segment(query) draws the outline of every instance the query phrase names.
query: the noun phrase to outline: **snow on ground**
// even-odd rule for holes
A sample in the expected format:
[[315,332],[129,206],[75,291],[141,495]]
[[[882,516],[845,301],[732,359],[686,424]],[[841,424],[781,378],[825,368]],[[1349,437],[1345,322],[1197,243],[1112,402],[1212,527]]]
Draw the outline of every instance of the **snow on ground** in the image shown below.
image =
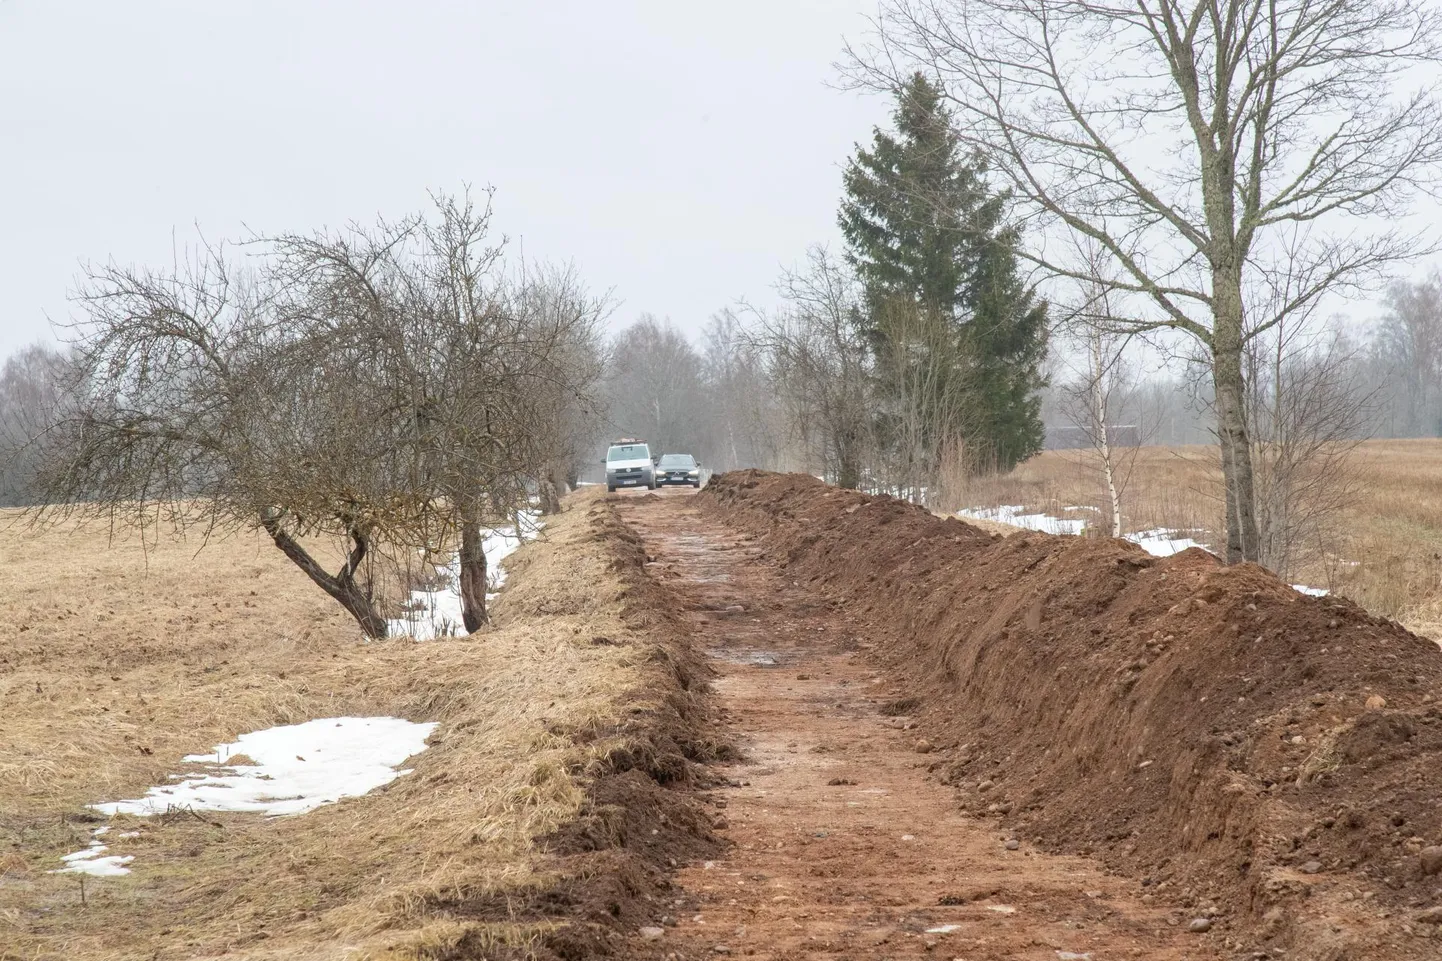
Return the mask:
[[133,856],[100,856],[109,848],[98,842],[92,842],[87,848],[62,857],[67,866],[53,871],[50,873],[79,873],[102,877],[128,875],[130,870],[126,865],[134,860]]
[[[462,633],[462,608],[458,585],[460,572],[459,556],[455,555],[448,566],[437,572],[445,585],[438,591],[412,591],[404,616],[388,621],[388,634],[392,636],[410,635],[417,640],[428,640]],[[489,598],[504,584],[505,572],[502,561],[519,547],[524,540],[534,539],[544,524],[536,510],[520,513],[518,525],[505,525],[488,532],[483,539],[483,549],[487,562]]]
[[976,508],[958,511],[960,517],[1003,523],[1031,530],[1054,534],[1076,535],[1082,533],[1086,525],[1086,521],[1059,518],[1041,513],[1024,514],[1024,507],[1003,505],[995,508]]
[[1125,539],[1137,544],[1153,556],[1166,557],[1194,547],[1209,550],[1204,544],[1185,535],[1191,533],[1201,533],[1201,531],[1180,531],[1164,529],[1155,529],[1124,535]]
[[[1005,505],[993,508],[973,508],[957,511],[960,517],[1004,523],[1030,530],[1054,534],[1079,535],[1085,530],[1086,522],[1050,516],[1043,513],[1025,514],[1025,507]],[[1136,544],[1154,556],[1167,557],[1194,547],[1209,551],[1206,545],[1187,535],[1205,533],[1199,530],[1177,530],[1159,528],[1124,535],[1125,539]],[[1299,592],[1311,596],[1326,596],[1330,593],[1327,589],[1298,585],[1290,585]],[[1067,507],[1066,511],[1096,510],[1090,506]]]
[[[193,777],[172,774],[177,783],[152,788],[143,798],[90,805],[104,814],[158,815],[173,809],[206,810],[259,813],[271,816],[301,814],[343,798],[363,795],[409,772],[398,765],[427,748],[425,741],[438,725],[434,723],[416,723],[392,717],[335,717],[264,729],[239,736],[236,742],[217,745],[213,754],[185,756],[184,762],[209,765],[212,772]],[[88,848],[63,856],[66,866],[52,872],[112,876],[128,875],[134,856],[102,856],[109,848],[99,839],[111,829],[108,825],[96,828]],[[137,837],[140,832],[126,831],[115,836],[124,839]],[[228,759],[243,757],[249,763],[227,764]]]
[[[241,735],[236,742],[216,746],[214,754],[186,756],[184,762],[214,765],[214,772],[195,777],[184,777],[177,783],[154,787],[142,798],[91,805],[95,809],[111,816],[121,813],[145,816],[165,813],[170,808],[260,813],[273,816],[303,813],[347,797],[363,795],[410,771],[396,769],[408,758],[423,751],[436,723],[416,723],[392,717],[338,717],[270,728]],[[228,759],[242,754],[251,763],[227,764]]]
[[124,866],[133,860],[133,856],[102,856],[109,848],[98,839],[110,830],[108,826],[103,826],[94,830],[92,835],[93,839],[85,849],[63,856],[61,860],[68,866],[53,870],[51,873],[78,873],[96,876],[119,876],[129,874],[131,869]]

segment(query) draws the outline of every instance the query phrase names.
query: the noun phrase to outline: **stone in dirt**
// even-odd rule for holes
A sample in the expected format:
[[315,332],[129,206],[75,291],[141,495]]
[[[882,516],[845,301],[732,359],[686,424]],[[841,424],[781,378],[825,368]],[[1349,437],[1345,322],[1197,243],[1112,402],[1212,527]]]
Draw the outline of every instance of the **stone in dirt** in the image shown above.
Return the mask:
[[1195,933],[1203,933],[1208,932],[1211,928],[1213,923],[1210,918],[1200,917],[1192,920],[1188,925],[1188,931]]
[[1420,851],[1419,862],[1422,873],[1426,876],[1430,876],[1442,873],[1442,846],[1430,846]]
[[639,929],[639,933],[643,940],[655,940],[664,937],[664,928],[653,926],[644,926]]

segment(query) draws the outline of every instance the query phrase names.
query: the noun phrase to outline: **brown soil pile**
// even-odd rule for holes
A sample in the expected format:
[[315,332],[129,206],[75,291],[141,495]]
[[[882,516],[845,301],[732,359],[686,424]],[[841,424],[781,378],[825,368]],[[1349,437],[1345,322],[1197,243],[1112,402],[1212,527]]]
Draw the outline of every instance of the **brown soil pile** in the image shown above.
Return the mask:
[[836,599],[904,686],[895,713],[917,713],[937,752],[932,771],[957,787],[965,808],[998,817],[1044,848],[1094,854],[1155,892],[1157,897],[1230,915],[1249,942],[1310,959],[1431,957],[1442,931],[1442,873],[1426,874],[1424,850],[1442,843],[1442,810],[1437,803],[1442,750],[1442,650],[1343,599],[1304,597],[1256,565],[1227,568],[1199,549],[1161,560],[1124,541],[1026,534],[1003,539],[895,500],[832,489],[806,476],[740,472],[715,477],[700,496],[709,509],[755,535],[797,581]]

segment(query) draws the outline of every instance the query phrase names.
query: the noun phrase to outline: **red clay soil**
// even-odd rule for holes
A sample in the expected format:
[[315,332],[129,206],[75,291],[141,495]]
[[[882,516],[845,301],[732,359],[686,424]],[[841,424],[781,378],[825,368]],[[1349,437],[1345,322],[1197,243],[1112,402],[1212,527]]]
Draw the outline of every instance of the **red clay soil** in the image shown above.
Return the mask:
[[1215,961],[1228,956],[1227,914],[1219,907],[1211,932],[1190,932],[1189,922],[1211,911],[1172,906],[1131,880],[1108,875],[1093,859],[1042,853],[995,822],[960,811],[953,791],[928,772],[935,764],[885,678],[866,656],[872,630],[865,621],[793,579],[768,560],[756,536],[737,532],[702,512],[698,496],[669,492],[658,497],[619,496],[614,499],[655,560],[647,568],[691,622],[691,644],[709,655],[714,676],[710,704],[717,738],[735,741],[745,759],[722,767],[726,781],[698,794],[713,806],[716,830],[731,842],[727,852],[679,865],[676,890],[652,902],[653,916],[634,930],[629,956],[686,959],[732,956],[772,959],[964,958],[970,961],[1142,958],[1163,961]]
[[[1094,857],[1154,906],[1217,915],[1205,939],[1224,957],[1399,960],[1442,957],[1442,708],[1442,650],[1343,599],[1304,597],[1257,566],[1225,567],[1200,550],[1158,560],[1125,541],[1023,534],[1003,539],[893,499],[837,490],[806,476],[740,472],[719,476],[688,506],[639,504],[625,514],[653,542],[707,556],[724,540],[721,524],[749,539],[744,563],[727,568],[690,561],[672,580],[703,601],[744,571],[745,610],[771,611],[754,627],[785,641],[792,657],[822,657],[853,694],[892,685],[890,714],[916,714],[918,730],[886,734],[858,700],[790,672],[731,671],[752,680],[731,708],[737,724],[769,732],[756,752],[786,778],[820,775],[839,747],[861,787],[883,772],[893,799],[903,784],[913,799],[947,797],[944,814],[930,801],[885,826],[883,809],[862,807],[877,826],[921,840],[912,848],[849,846],[838,858],[827,824],[858,789],[836,790],[815,809],[776,808],[808,864],[840,895],[858,873],[878,877],[877,896],[895,884],[907,905],[922,904],[912,879],[944,891],[948,875],[924,851],[958,843],[958,869],[980,879],[968,838],[1013,836],[1031,859],[1012,858],[988,886],[1012,893],[1039,880],[1026,869],[1051,852]],[[975,944],[949,958],[1058,957],[1047,950],[1011,953]],[[1044,896],[1054,916],[1076,912],[1058,891]],[[1142,957],[1173,957],[1175,948],[1158,935]],[[752,850],[749,863],[765,876],[778,855]],[[1122,927],[1148,924],[1127,906],[1111,917]],[[862,903],[888,924],[896,919],[873,899]],[[861,657],[844,660],[844,644],[862,641]],[[689,525],[704,532],[691,544],[676,530]],[[892,957],[880,949],[840,956]],[[798,754],[774,741],[790,736]]]

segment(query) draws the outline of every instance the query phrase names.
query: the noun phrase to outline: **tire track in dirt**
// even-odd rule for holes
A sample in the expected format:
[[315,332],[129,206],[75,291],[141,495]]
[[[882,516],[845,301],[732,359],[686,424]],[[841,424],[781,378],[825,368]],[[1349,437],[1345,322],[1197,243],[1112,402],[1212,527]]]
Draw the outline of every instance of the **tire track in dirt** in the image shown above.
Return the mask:
[[988,820],[961,815],[950,790],[928,774],[929,759],[904,715],[887,716],[904,706],[866,659],[867,642],[844,612],[783,577],[752,541],[700,514],[687,493],[621,498],[622,516],[645,538],[653,576],[676,592],[717,675],[713,688],[723,735],[741,747],[746,759],[727,768],[730,786],[711,792],[723,834],[733,845],[721,860],[681,868],[675,918],[658,940],[677,960],[732,955],[771,959],[872,959],[913,957],[1053,961],[1143,958],[1159,961],[1209,961],[1223,956],[1210,937],[1187,932],[1176,914],[1138,901],[1136,882],[1111,876],[1086,859],[1046,855],[1011,840]]

